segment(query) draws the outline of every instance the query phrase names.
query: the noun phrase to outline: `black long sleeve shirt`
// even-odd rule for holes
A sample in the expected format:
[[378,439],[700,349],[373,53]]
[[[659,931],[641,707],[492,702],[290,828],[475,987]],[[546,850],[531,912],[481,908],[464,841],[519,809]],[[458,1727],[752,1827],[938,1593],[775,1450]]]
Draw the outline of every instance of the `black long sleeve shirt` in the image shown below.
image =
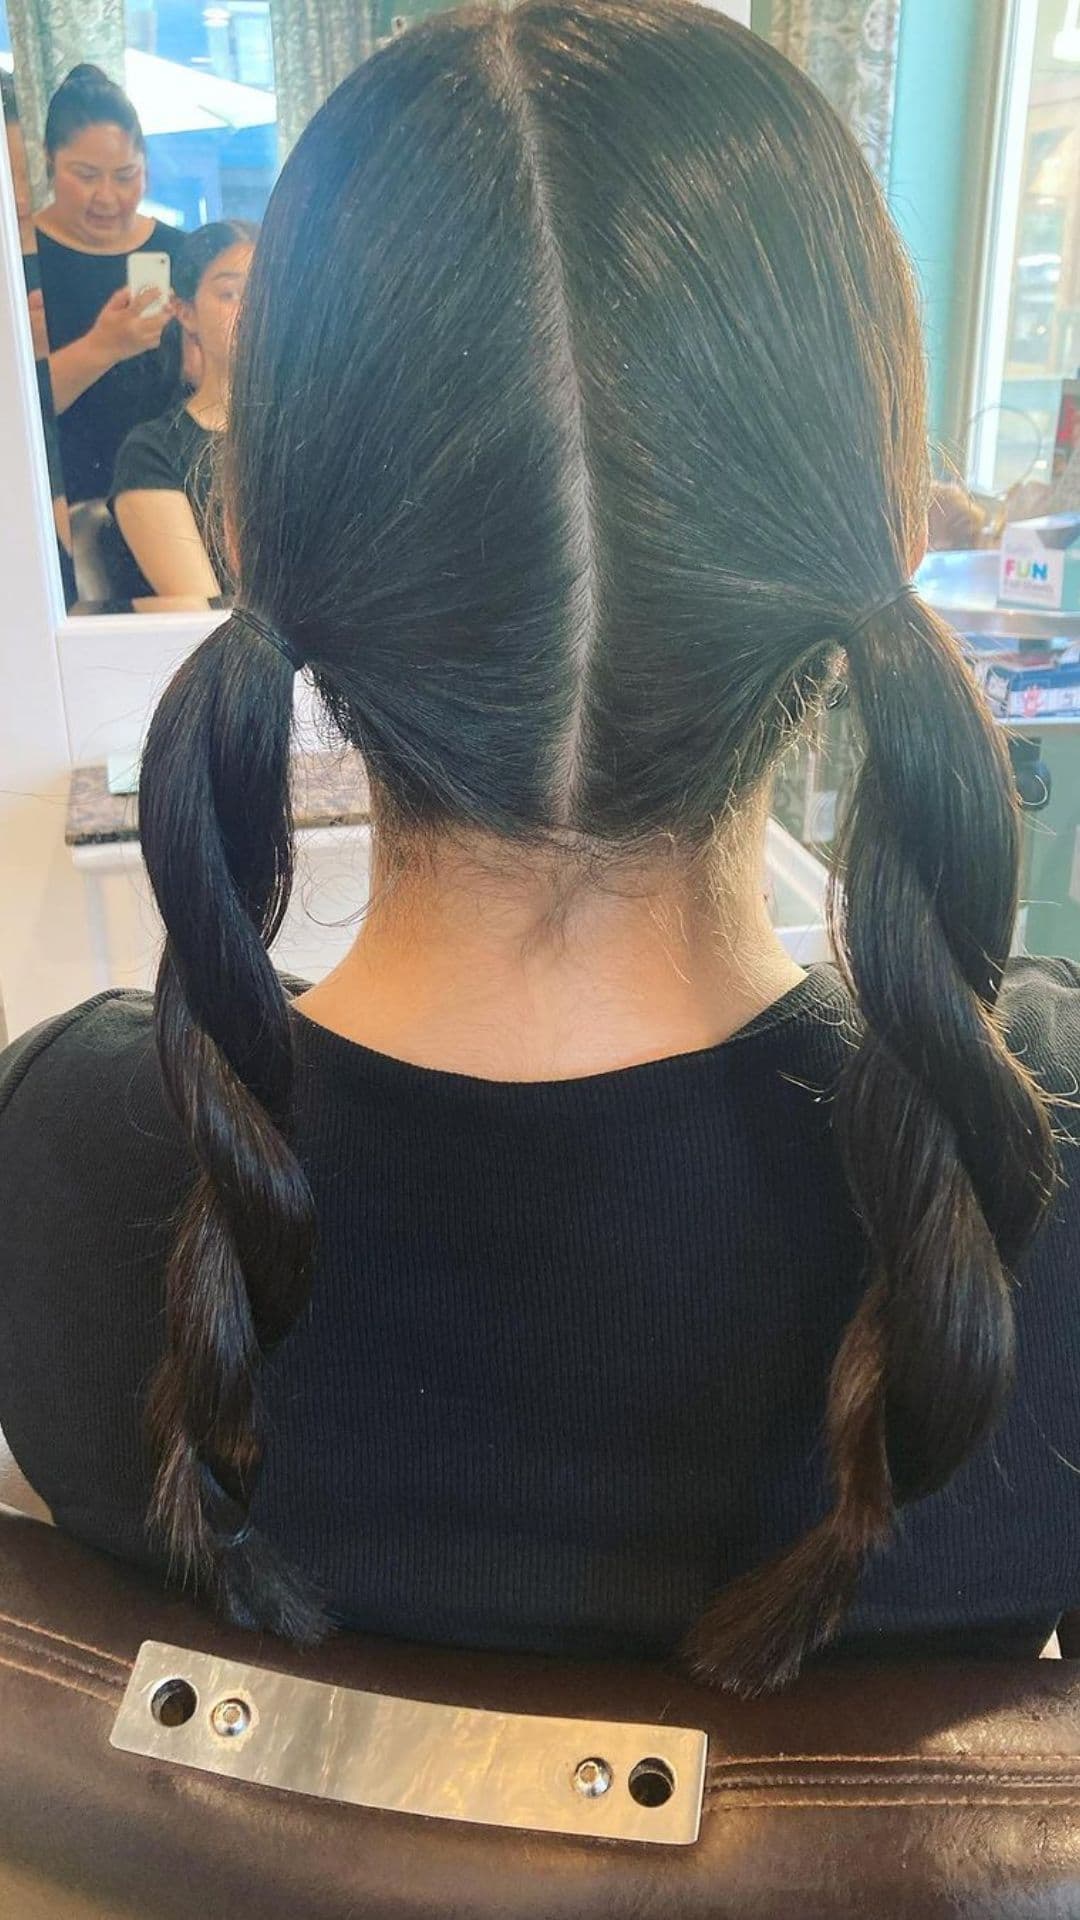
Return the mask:
[[[406,1637],[574,1654],[666,1653],[717,1586],[798,1536],[829,1502],[821,1429],[828,1369],[862,1290],[865,1247],[831,1139],[829,1093],[851,1040],[849,999],[832,969],[818,968],[765,1014],[720,1047],[592,1077],[549,1083],[497,1083],[415,1067],[362,1048],[293,1014],[297,1078],[290,1131],[317,1200],[319,1251],[312,1305],[265,1368],[266,1446],[254,1517],[328,1592],[343,1623]],[[163,1266],[172,1220],[192,1175],[189,1154],[162,1095],[147,995],[106,994],[24,1038],[0,1060],[0,1425],[24,1471],[68,1532],[130,1560],[151,1560],[143,1523],[153,1476],[141,1429],[144,1393],[163,1344]],[[1080,1601],[1080,1152],[1064,1145],[1064,1190],[1019,1275],[1016,1394],[996,1435],[942,1493],[905,1511],[895,1543],[869,1567],[845,1631],[847,1642],[1035,1652],[1062,1612]],[[1075,1095],[1080,1074],[1080,971],[1064,961],[1014,964],[1003,996],[1011,1042],[1051,1091]]]

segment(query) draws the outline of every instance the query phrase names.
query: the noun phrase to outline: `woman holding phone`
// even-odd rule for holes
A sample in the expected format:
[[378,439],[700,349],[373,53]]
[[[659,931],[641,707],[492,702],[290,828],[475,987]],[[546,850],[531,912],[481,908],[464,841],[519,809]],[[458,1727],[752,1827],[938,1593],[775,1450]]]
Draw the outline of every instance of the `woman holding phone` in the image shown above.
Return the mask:
[[110,505],[128,547],[155,595],[212,601],[228,588],[219,538],[213,525],[212,486],[215,450],[226,424],[228,368],[232,335],[250,268],[258,228],[243,221],[214,221],[186,236],[173,270],[175,310],[186,339],[195,347],[201,372],[197,387],[183,400],[175,399],[164,413],[133,428],[118,454]]
[[129,291],[129,256],[148,252],[173,258],[183,242],[180,232],[138,210],[146,188],[145,141],[131,100],[99,68],[85,64],[73,68],[50,101],[44,136],[53,198],[37,219],[41,280],[50,348],[50,369],[67,495],[71,504],[107,495],[119,446],[135,424],[162,412],[175,386],[157,350],[171,310],[155,284]]

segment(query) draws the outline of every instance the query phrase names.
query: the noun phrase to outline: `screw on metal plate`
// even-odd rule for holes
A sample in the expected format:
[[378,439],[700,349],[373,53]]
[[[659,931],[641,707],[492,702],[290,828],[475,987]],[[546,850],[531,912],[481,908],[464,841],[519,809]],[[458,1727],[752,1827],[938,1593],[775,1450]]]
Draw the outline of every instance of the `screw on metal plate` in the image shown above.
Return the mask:
[[613,1782],[612,1770],[605,1760],[597,1758],[588,1758],[580,1762],[576,1768],[573,1777],[573,1784],[576,1791],[585,1798],[595,1798],[601,1796],[609,1791]]
[[219,1701],[214,1707],[211,1713],[211,1724],[215,1732],[223,1737],[232,1737],[245,1732],[251,1724],[251,1708],[240,1699],[231,1698]]

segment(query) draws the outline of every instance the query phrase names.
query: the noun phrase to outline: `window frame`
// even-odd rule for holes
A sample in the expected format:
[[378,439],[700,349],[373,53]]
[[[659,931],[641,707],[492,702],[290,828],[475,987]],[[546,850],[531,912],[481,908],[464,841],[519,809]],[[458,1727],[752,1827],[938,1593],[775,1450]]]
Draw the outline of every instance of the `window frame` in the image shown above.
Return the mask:
[[983,260],[971,386],[972,402],[966,451],[966,472],[971,485],[980,492],[994,493],[998,443],[1012,301],[1014,256],[1023,186],[1023,169],[1040,0],[1006,0],[1006,14],[1001,42],[995,110],[995,130],[989,181],[985,204]]

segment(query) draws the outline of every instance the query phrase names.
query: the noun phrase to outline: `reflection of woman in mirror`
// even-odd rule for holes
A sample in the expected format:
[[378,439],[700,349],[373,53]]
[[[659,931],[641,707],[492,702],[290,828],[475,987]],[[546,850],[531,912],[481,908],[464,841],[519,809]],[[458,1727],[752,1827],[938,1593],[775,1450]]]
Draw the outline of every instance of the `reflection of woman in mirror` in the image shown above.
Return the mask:
[[189,235],[172,266],[179,321],[188,339],[199,347],[200,384],[185,402],[134,428],[119,451],[112,492],[113,510],[127,544],[156,595],[215,598],[223,589],[220,543],[209,529],[214,444],[225,425],[227,375],[231,335],[248,274],[257,228],[245,222],[220,220]]
[[65,606],[71,607],[76,598],[77,590],[72,559],[72,539],[49,371],[49,347],[28,164],[14,81],[7,71],[0,68],[0,87],[5,135],[16,206],[20,246],[50,490]]
[[174,384],[157,351],[169,311],[152,314],[153,288],[133,298],[127,289],[127,255],[143,249],[175,255],[183,240],[178,231],[138,211],[146,186],[145,145],[138,118],[128,97],[96,67],[75,67],[52,98],[46,120],[45,143],[53,198],[37,220],[42,285],[51,351],[50,365],[69,503],[106,496],[119,446],[134,425],[163,411]]

